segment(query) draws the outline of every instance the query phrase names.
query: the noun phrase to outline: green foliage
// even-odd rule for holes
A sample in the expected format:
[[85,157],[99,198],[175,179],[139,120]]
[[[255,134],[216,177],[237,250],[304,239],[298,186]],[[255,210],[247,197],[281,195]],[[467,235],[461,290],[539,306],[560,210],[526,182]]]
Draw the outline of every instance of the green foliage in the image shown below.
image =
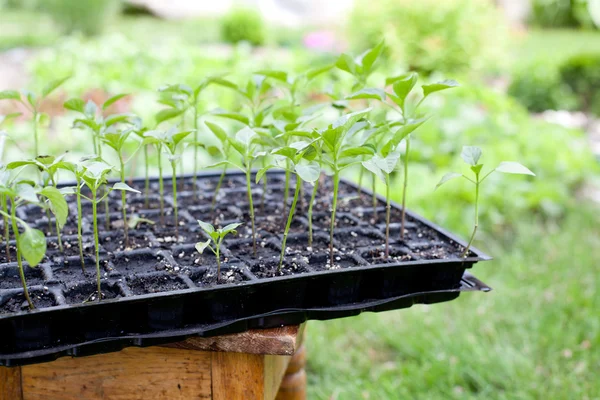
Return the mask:
[[118,15],[120,10],[120,0],[46,0],[39,6],[45,11],[49,13],[52,17],[62,28],[65,33],[81,33],[88,36],[93,36],[102,33],[112,22]]
[[228,43],[236,43],[244,41],[256,46],[264,44],[266,33],[265,23],[259,11],[251,8],[237,8],[232,10],[222,18],[221,35],[222,40]]
[[559,28],[580,27],[593,28],[593,23],[588,8],[588,1],[595,1],[593,0],[533,0],[530,18],[530,22],[534,25],[546,28]]
[[600,117],[600,54],[583,54],[571,58],[564,63],[560,69],[560,74],[562,82],[569,87],[576,97],[579,104],[579,108],[587,112],[591,112]]
[[383,0],[379,1],[357,0],[347,26],[348,33],[354,48],[364,48],[374,46],[384,38],[389,46],[388,52],[394,64],[400,63],[412,69],[427,73],[434,71],[451,72],[473,68],[477,69],[497,61],[505,44],[503,40],[506,36],[501,14],[497,12],[492,2],[485,0],[449,0],[445,1],[429,0],[414,1],[408,0]]
[[204,242],[198,242],[195,246],[196,250],[201,254],[208,248],[212,251],[216,258],[217,266],[217,280],[220,281],[220,267],[221,269],[220,252],[221,244],[227,235],[231,234],[235,235],[237,233],[236,229],[243,224],[241,223],[233,223],[219,229],[215,229],[211,224],[198,220],[198,222],[201,228],[208,237],[208,239]]

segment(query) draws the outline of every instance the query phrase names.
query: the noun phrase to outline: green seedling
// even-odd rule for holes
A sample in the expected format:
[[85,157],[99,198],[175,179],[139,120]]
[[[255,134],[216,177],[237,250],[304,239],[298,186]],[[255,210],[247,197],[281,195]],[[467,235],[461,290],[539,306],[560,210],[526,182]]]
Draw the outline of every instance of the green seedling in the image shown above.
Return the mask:
[[237,223],[230,224],[220,229],[215,229],[211,224],[198,220],[198,222],[201,228],[209,237],[205,242],[200,242],[195,245],[196,250],[202,255],[206,248],[210,249],[216,257],[217,267],[217,282],[220,282],[220,268],[221,270],[220,251],[221,245],[225,237],[229,234],[237,234],[236,229],[243,224]]
[[30,91],[24,90],[20,92],[12,90],[0,91],[0,100],[12,100],[19,103],[32,114],[32,125],[34,144],[34,152],[33,157],[37,157],[39,154],[39,130],[40,126],[49,124],[49,115],[40,111],[40,106],[43,100],[58,88],[67,80],[71,77],[67,77],[50,82],[47,86],[43,88],[39,96]]
[[175,129],[171,129],[167,131],[146,131],[145,136],[151,141],[155,141],[163,146],[167,150],[172,170],[172,186],[174,205],[174,220],[176,239],[179,240],[179,231],[177,189],[177,183],[176,179],[177,175],[177,160],[181,158],[181,150],[177,148],[181,142],[190,134],[193,132],[187,131],[182,132]]
[[444,175],[436,187],[436,189],[445,183],[455,178],[461,177],[474,184],[475,188],[475,206],[474,227],[468,243],[461,256],[464,258],[468,256],[470,248],[475,237],[479,223],[479,202],[480,186],[491,173],[498,172],[512,174],[530,175],[535,177],[534,173],[520,163],[511,161],[503,161],[494,169],[482,176],[482,172],[483,164],[478,163],[483,152],[479,147],[471,146],[464,146],[461,153],[461,157],[465,163],[469,165],[475,179],[472,179],[463,174],[451,172]]
[[318,162],[313,161],[316,156],[316,149],[306,142],[299,141],[293,143],[289,146],[273,150],[272,153],[275,157],[275,163],[266,166],[257,173],[256,178],[257,184],[267,171],[272,168],[292,168],[291,172],[295,174],[296,180],[296,185],[292,204],[288,214],[282,241],[282,248],[279,261],[278,272],[281,272],[286,248],[286,242],[293,218],[303,182],[314,184],[320,176],[321,170]]
[[374,153],[374,149],[366,144],[357,146],[356,143],[350,143],[349,134],[354,126],[370,112],[370,108],[362,111],[344,115],[320,132],[323,152],[322,161],[323,165],[329,168],[332,174],[333,184],[333,194],[330,231],[330,262],[332,267],[334,265],[333,244],[333,239],[335,224],[335,218],[338,198],[340,175],[343,170],[352,166],[359,164],[364,156],[372,156]]
[[[68,209],[67,204],[59,190],[51,186],[40,189],[29,181],[16,181],[10,178],[8,171],[4,170],[0,177],[0,192],[11,202],[10,213],[4,203],[0,212],[6,220],[10,220],[17,247],[16,258],[24,295],[30,309],[35,308],[29,294],[23,268],[22,257],[26,260],[31,268],[36,267],[46,254],[46,238],[43,232],[33,228],[17,216],[17,209],[24,204],[35,204],[41,207],[47,207],[45,202],[39,200],[39,195],[47,198],[58,219],[66,216]],[[18,225],[25,230],[20,233]]]
[[214,166],[231,165],[245,173],[246,178],[248,199],[249,203],[249,210],[252,228],[252,233],[253,253],[256,258],[256,238],[255,215],[254,208],[251,185],[251,180],[252,166],[256,159],[266,154],[257,152],[259,145],[259,135],[253,130],[247,127],[243,128],[236,133],[234,137],[229,137],[225,131],[217,125],[207,121],[206,124],[209,128],[221,142],[228,142],[231,148],[241,156],[241,166],[230,160],[225,160],[213,165]]
[[98,194],[100,188],[107,183],[107,176],[112,170],[111,166],[101,161],[92,161],[84,165],[85,171],[82,176],[83,184],[88,187],[91,193],[91,198],[81,194],[81,196],[91,202],[92,206],[93,229],[95,250],[96,268],[96,277],[98,301],[102,299],[101,284],[101,276],[99,250],[99,236],[97,220],[97,205],[101,202],[109,195],[112,190],[119,190],[139,193],[139,191],[133,189],[123,182],[118,182],[108,189],[99,197]]

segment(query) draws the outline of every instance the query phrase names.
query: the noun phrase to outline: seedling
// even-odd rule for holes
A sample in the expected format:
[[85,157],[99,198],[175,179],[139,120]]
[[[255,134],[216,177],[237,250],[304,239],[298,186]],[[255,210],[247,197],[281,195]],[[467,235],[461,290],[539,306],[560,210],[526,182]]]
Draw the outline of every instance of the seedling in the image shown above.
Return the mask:
[[358,146],[354,144],[349,144],[347,139],[352,127],[369,113],[370,109],[344,115],[337,120],[327,128],[321,131],[322,148],[324,152],[322,162],[332,171],[333,189],[333,196],[331,216],[330,235],[330,265],[334,266],[333,244],[333,240],[335,224],[335,219],[339,187],[340,175],[343,170],[347,168],[360,163],[363,156],[372,156],[374,153],[374,149],[368,145]]
[[256,236],[255,217],[253,200],[251,186],[251,178],[252,166],[255,160],[265,154],[257,152],[259,137],[255,131],[247,127],[243,128],[236,133],[235,137],[229,137],[225,131],[217,125],[206,121],[206,124],[220,141],[229,143],[231,149],[235,150],[241,157],[241,166],[229,160],[225,160],[213,165],[214,166],[231,165],[245,173],[246,177],[248,201],[249,201],[249,210],[252,228],[253,253],[256,258]]
[[468,243],[462,254],[463,258],[467,257],[478,228],[479,223],[479,198],[480,186],[491,173],[496,172],[536,176],[534,173],[520,163],[512,161],[503,161],[497,167],[481,177],[483,164],[478,163],[483,151],[478,147],[472,146],[464,146],[461,153],[461,157],[465,163],[469,165],[470,169],[473,173],[475,179],[472,179],[463,174],[451,172],[444,175],[436,187],[436,189],[445,183],[455,178],[462,177],[475,185],[475,206],[474,227]]
[[[282,241],[282,248],[279,261],[278,272],[282,269],[288,235],[296,208],[297,203],[302,185],[304,181],[314,184],[319,177],[321,171],[320,166],[317,162],[313,161],[316,155],[315,149],[310,143],[298,141],[294,143],[290,146],[277,149],[271,153],[276,156],[276,163],[268,165],[259,171],[256,176],[257,184],[267,170],[276,167],[284,168],[293,167],[291,172],[295,173],[296,181],[296,185],[293,199],[291,207],[289,211]],[[284,159],[283,163],[277,162],[279,158]]]
[[[210,249],[216,257],[217,267],[217,282],[220,282],[220,271],[221,267],[220,254],[220,247],[225,237],[229,234],[237,234],[236,229],[243,224],[237,223],[230,224],[220,229],[215,229],[211,224],[198,220],[198,222],[201,228],[209,237],[205,242],[200,242],[195,245],[196,250],[202,255],[206,248]],[[211,247],[211,241],[213,245]]]
[[70,76],[67,77],[50,82],[46,87],[44,87],[39,96],[30,91],[24,90],[19,93],[18,91],[10,90],[0,92],[0,100],[12,100],[19,103],[32,114],[32,122],[34,145],[34,152],[33,157],[37,157],[39,154],[39,141],[38,132],[40,125],[46,125],[49,121],[49,116],[46,114],[40,111],[40,103],[64,83]]
[[93,161],[85,164],[85,172],[82,176],[83,183],[90,189],[91,194],[91,198],[81,194],[81,196],[90,201],[92,205],[92,211],[95,251],[96,267],[96,277],[98,301],[102,299],[101,284],[101,276],[99,250],[99,236],[97,220],[97,205],[113,190],[132,191],[130,192],[139,193],[139,191],[133,189],[123,182],[118,182],[106,190],[101,197],[98,197],[98,192],[101,186],[106,184],[108,174],[112,171],[112,167],[101,161]]
[[178,146],[188,135],[192,133],[191,131],[186,131],[182,132],[175,129],[171,129],[168,131],[149,131],[145,133],[145,136],[151,140],[154,140],[163,146],[168,151],[169,159],[172,170],[172,187],[174,203],[174,220],[176,236],[176,239],[179,240],[179,231],[177,189],[177,183],[176,179],[177,175],[177,160],[181,158],[181,154]]

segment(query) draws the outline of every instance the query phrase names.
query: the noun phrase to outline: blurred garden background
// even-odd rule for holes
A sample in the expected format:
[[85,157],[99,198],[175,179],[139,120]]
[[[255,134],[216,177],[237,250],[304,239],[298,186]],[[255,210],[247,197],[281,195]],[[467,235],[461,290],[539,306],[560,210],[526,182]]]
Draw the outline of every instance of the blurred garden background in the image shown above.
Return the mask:
[[[309,399],[600,399],[600,168],[600,1],[590,0],[345,0],[323,2],[315,0],[258,0],[209,2],[177,0],[0,0],[0,90],[25,88],[36,91],[52,80],[73,76],[42,105],[52,119],[42,135],[43,148],[50,154],[84,151],[86,137],[70,128],[72,118],[62,107],[63,102],[74,95],[100,102],[117,93],[132,93],[118,108],[149,119],[159,108],[156,89],[165,84],[184,83],[193,86],[209,75],[226,74],[236,80],[262,68],[298,70],[333,63],[342,51],[357,54],[385,39],[387,56],[370,80],[381,87],[386,76],[415,70],[426,80],[456,79],[462,86],[427,104],[435,116],[414,136],[409,201],[412,209],[444,227],[467,237],[471,229],[473,194],[467,183],[433,191],[442,174],[462,168],[459,154],[463,145],[482,146],[485,164],[495,165],[502,160],[520,161],[538,175],[534,180],[494,175],[482,194],[482,222],[475,244],[496,259],[479,266],[474,274],[495,289],[492,293],[466,293],[454,302],[324,322],[311,321],[308,327]],[[31,153],[26,115],[0,124],[0,162],[4,162]],[[214,87],[203,99],[205,110],[237,104],[233,93]],[[321,90],[334,89],[349,79],[342,71],[334,71],[314,83]],[[15,111],[9,103],[0,103],[0,116]],[[394,194],[399,200],[401,176]]]

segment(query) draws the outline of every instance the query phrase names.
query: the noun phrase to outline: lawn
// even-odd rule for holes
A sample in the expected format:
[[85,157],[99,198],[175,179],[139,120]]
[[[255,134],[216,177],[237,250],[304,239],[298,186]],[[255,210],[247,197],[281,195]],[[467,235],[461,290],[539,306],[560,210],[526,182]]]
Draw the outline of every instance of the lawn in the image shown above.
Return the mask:
[[418,305],[409,309],[378,314],[368,313],[356,317],[332,321],[309,323],[307,336],[309,389],[310,399],[566,399],[600,399],[600,381],[596,378],[600,367],[600,297],[597,292],[600,282],[597,266],[600,255],[599,217],[596,206],[581,204],[570,209],[565,219],[559,223],[544,223],[534,216],[521,222],[513,236],[514,243],[497,243],[488,250],[497,260],[476,266],[474,273],[495,289],[489,293],[466,293],[454,302],[429,306]]

